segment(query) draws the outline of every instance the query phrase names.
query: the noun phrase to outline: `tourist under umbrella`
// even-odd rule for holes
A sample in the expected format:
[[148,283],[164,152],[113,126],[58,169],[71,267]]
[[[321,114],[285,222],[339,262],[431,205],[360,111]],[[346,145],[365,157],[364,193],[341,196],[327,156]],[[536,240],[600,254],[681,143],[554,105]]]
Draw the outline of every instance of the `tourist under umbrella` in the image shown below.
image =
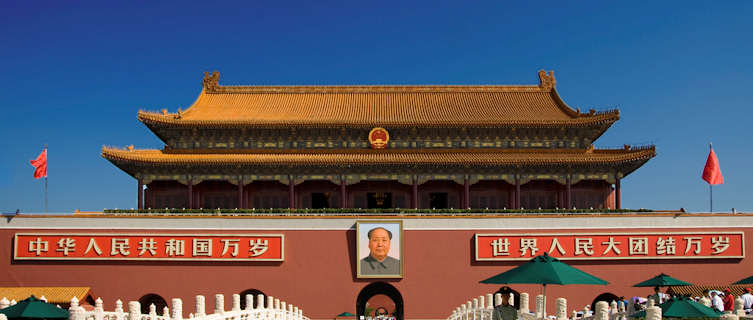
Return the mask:
[[28,298],[12,306],[0,310],[0,314],[5,314],[9,320],[18,319],[24,319],[28,320],[35,319],[68,319],[70,315],[68,311],[47,303],[38,299],[33,295]]
[[550,256],[545,252],[543,255],[537,256],[525,263],[505,272],[481,281],[479,283],[492,284],[541,284],[544,298],[546,302],[546,284],[553,284],[562,285],[577,284],[600,285],[607,285],[608,282],[568,265],[560,260]]
[[[698,303],[687,297],[675,297],[657,306],[662,309],[662,318],[718,318],[723,314],[715,310],[700,303]],[[644,310],[631,315],[632,318],[646,318],[646,311]]]

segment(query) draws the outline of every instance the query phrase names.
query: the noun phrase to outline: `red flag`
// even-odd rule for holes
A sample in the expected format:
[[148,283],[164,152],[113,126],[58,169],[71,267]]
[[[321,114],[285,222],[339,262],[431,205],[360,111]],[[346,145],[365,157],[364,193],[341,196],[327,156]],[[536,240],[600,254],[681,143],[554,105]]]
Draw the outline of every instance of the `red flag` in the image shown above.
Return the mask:
[[34,178],[37,179],[48,176],[47,175],[47,151],[45,148],[36,159],[30,161],[31,165],[35,167]]
[[718,160],[712,148],[710,150],[703,172],[702,177],[705,181],[711,185],[723,184],[723,177],[720,168]]

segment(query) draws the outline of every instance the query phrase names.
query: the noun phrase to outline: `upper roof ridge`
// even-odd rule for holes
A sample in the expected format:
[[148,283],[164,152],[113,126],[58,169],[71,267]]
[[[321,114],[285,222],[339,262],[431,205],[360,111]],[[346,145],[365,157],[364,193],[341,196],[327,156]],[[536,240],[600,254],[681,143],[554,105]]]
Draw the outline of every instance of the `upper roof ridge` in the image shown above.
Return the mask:
[[202,83],[204,93],[324,93],[431,93],[454,92],[550,92],[555,86],[555,81],[553,71],[539,70],[539,77],[540,83],[536,85],[442,85],[435,84],[431,85],[283,85],[232,85],[228,86],[219,84],[219,71],[205,72]]

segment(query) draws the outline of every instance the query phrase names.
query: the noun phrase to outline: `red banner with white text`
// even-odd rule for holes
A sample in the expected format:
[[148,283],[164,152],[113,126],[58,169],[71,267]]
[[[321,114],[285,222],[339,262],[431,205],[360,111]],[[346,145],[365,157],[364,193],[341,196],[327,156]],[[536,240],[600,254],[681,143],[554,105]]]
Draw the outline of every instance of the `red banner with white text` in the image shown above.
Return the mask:
[[167,260],[218,261],[284,261],[284,234],[231,234],[209,235],[165,234],[81,234],[16,233],[14,241],[14,259],[19,260]]
[[743,232],[693,233],[677,233],[668,232],[664,233],[552,234],[475,234],[475,261],[527,260],[544,253],[562,260],[608,260],[631,259],[654,259],[743,258],[745,254]]

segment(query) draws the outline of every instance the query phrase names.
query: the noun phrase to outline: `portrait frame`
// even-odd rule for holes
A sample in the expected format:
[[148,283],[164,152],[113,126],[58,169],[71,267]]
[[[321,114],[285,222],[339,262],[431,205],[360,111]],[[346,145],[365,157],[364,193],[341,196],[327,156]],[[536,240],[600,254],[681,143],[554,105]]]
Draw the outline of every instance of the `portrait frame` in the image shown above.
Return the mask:
[[[356,223],[356,274],[357,278],[371,278],[398,279],[404,277],[404,245],[403,220],[358,220]],[[369,244],[368,232],[375,228],[383,228],[392,232],[392,239],[390,239],[390,248],[387,254],[388,258],[398,259],[398,270],[394,273],[371,273],[367,271],[371,264],[367,265],[364,259],[371,256],[371,251]]]

